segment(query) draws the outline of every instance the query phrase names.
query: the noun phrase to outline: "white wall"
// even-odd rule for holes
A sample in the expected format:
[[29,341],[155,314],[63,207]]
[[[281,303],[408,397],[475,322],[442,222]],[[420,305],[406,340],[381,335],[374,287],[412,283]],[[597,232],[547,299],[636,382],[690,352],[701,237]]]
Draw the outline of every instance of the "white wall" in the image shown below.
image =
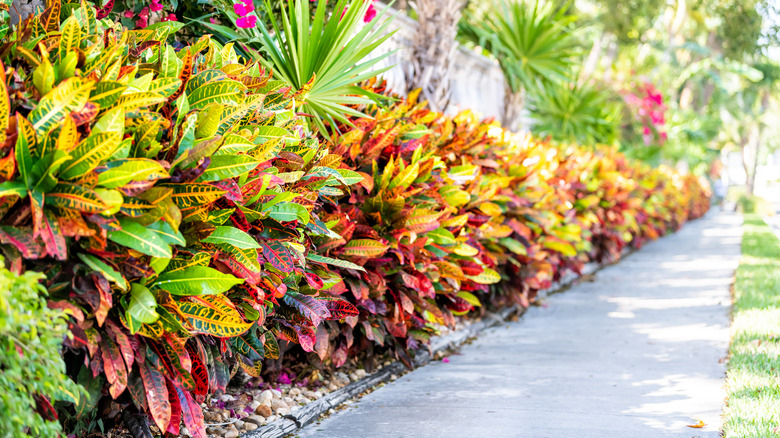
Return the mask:
[[[451,103],[446,112],[453,114],[464,109],[470,109],[481,114],[485,117],[495,117],[500,120],[503,105],[504,93],[504,78],[497,62],[460,46],[454,66]],[[399,28],[398,32],[374,53],[381,54],[396,49],[398,51],[382,62],[382,66],[395,65],[392,69],[382,75],[388,82],[388,87],[393,91],[399,94],[405,94],[406,85],[404,68],[408,66],[411,54],[410,50],[417,25],[416,21],[401,13],[397,13],[395,20],[390,25],[391,29]]]

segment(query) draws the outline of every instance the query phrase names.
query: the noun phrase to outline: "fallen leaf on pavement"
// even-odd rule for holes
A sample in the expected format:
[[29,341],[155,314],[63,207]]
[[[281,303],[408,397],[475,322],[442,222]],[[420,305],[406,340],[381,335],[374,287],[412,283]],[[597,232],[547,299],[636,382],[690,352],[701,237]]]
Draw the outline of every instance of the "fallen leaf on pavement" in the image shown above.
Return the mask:
[[694,428],[702,428],[706,426],[706,424],[701,420],[699,420],[698,423],[691,425],[687,425],[687,427]]

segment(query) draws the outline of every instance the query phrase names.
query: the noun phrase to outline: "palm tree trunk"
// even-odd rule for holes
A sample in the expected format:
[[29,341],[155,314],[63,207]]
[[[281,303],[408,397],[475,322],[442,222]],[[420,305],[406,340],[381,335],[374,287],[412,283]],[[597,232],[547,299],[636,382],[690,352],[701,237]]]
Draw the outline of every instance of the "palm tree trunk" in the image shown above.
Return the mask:
[[515,132],[519,131],[525,107],[526,91],[523,87],[517,92],[513,92],[510,86],[506,83],[505,87],[504,110],[502,124],[503,126],[511,131]]
[[411,61],[406,72],[408,91],[421,88],[421,99],[427,100],[431,109],[435,111],[444,111],[449,104],[451,93],[451,71],[452,65],[458,45],[456,41],[457,27],[465,0],[417,0],[414,6],[418,17],[418,26],[413,43]]

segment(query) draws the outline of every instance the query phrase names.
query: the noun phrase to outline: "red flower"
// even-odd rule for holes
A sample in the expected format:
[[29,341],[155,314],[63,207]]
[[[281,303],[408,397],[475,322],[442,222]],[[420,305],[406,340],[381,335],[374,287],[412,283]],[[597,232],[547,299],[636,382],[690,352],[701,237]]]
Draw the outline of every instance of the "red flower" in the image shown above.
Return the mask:
[[242,4],[238,3],[239,4],[234,4],[233,6],[235,13],[239,15],[240,17],[244,17],[254,11],[253,5],[251,5],[247,6],[246,4]]
[[161,4],[160,5],[159,0],[152,0],[150,7],[152,11],[157,12],[161,11],[163,8]]
[[252,15],[253,16],[248,16],[239,18],[236,22],[237,26],[240,28],[254,28],[256,25],[257,17]]
[[364,23],[368,23],[373,20],[376,16],[377,12],[374,6],[374,3],[372,2],[365,14],[363,19]]

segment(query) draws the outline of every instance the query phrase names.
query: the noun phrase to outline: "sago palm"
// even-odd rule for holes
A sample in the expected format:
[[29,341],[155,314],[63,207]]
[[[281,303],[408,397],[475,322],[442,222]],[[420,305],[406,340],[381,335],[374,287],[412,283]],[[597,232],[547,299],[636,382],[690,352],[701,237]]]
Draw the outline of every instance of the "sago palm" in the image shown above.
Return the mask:
[[551,2],[530,4],[520,1],[510,1],[489,9],[482,17],[476,17],[472,14],[465,14],[459,29],[462,38],[479,45],[492,54],[498,61],[507,81],[504,115],[504,124],[512,129],[516,129],[522,113],[526,91],[540,81],[545,82],[565,80],[577,52],[576,47],[577,41],[569,30],[569,25],[575,20],[574,16],[567,14],[568,7],[557,7]]

